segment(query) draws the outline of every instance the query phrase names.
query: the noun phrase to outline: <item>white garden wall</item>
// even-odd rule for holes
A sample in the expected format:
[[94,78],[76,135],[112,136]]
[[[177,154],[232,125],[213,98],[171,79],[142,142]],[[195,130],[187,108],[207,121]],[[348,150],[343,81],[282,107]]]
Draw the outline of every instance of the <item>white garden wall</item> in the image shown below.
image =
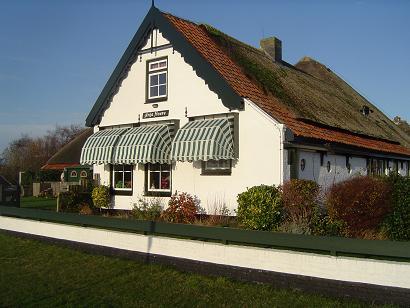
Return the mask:
[[387,261],[349,257],[332,256],[273,249],[230,245],[190,240],[169,238],[157,236],[149,236],[99,229],[65,225],[61,224],[6,217],[1,216],[0,221],[0,229],[71,241],[132,251],[186,259],[225,265],[307,276],[344,281],[364,283],[391,287],[410,288],[410,263],[406,262]]

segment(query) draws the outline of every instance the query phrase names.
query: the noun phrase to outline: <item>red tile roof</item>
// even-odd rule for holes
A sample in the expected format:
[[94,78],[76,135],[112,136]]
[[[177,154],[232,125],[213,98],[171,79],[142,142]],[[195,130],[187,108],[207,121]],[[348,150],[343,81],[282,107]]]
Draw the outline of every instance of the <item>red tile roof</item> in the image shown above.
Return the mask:
[[339,129],[327,128],[322,126],[304,122],[297,118],[295,114],[282,104],[279,99],[270,94],[265,92],[258,84],[247,76],[244,71],[210,36],[204,26],[176,17],[167,13],[162,13],[170,22],[221,75],[241,97],[248,98],[275,119],[289,127],[296,136],[318,139],[378,151],[398,154],[410,156],[410,149],[401,145],[382,140],[345,131]]
[[79,165],[79,163],[61,163],[57,164],[47,164],[41,167],[42,170],[64,170],[64,168],[70,167],[74,167]]

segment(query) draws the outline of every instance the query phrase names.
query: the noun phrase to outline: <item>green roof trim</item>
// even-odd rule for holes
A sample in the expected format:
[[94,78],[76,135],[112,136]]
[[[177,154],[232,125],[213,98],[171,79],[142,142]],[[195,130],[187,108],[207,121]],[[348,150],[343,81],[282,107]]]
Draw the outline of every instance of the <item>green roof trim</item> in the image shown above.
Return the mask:
[[138,50],[145,44],[146,40],[152,29],[158,28],[166,39],[171,42],[174,49],[180,53],[184,57],[185,61],[193,67],[197,75],[205,80],[209,88],[217,94],[227,108],[232,109],[238,109],[242,107],[242,99],[231,87],[228,83],[199,53],[186,39],[167,19],[162,12],[153,6],[150,9],[120,60],[91,110],[86,120],[86,125],[91,127],[99,124],[102,115],[104,111],[109,105],[113,97],[119,89],[122,81],[127,75],[129,69],[136,59],[138,55]]

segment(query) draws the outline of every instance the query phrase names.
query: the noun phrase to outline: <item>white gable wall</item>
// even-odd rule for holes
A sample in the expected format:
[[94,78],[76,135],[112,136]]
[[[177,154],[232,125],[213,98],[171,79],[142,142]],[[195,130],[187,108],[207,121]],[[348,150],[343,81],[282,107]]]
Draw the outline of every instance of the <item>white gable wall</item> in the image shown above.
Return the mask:
[[[142,61],[139,59],[132,65],[127,77],[123,81],[118,93],[114,96],[109,108],[105,111],[101,120],[100,126],[109,126],[132,123],[137,123],[139,115],[141,122],[148,121],[152,121],[153,119],[142,120],[142,113],[147,112],[165,110],[169,110],[169,117],[158,118],[155,120],[174,119],[181,119],[181,126],[187,122],[187,118],[185,118],[185,108],[187,108],[188,116],[193,116],[229,112],[229,109],[224,106],[216,94],[209,89],[204,80],[198,77],[192,67],[185,62],[183,57],[177,51],[173,51],[172,47],[167,48],[153,53],[148,53],[142,54]],[[168,97],[167,101],[158,102],[158,108],[153,108],[153,103],[145,103],[146,99],[146,61],[162,57],[168,56]],[[165,44],[170,43],[158,33],[158,42]],[[150,43],[149,41],[143,49],[150,48]]]

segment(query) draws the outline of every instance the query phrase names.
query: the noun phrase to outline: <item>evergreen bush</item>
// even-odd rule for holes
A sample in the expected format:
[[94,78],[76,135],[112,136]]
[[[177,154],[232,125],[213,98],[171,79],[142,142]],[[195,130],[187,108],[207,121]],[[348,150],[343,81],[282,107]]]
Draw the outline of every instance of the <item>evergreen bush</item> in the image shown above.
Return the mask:
[[387,218],[385,222],[385,229],[389,238],[395,240],[410,240],[410,177],[404,177],[397,175],[391,175],[388,180],[392,187],[392,212]]
[[92,193],[92,197],[93,205],[97,208],[109,208],[111,204],[110,191],[109,187],[102,185],[93,188]]
[[280,191],[274,186],[261,185],[249,188],[244,192],[238,195],[237,202],[238,200],[237,219],[245,228],[255,230],[272,230],[277,228],[282,218],[282,201]]
[[133,205],[132,213],[133,217],[137,219],[148,220],[154,221],[159,219],[160,218],[163,207],[161,198],[157,198],[157,197],[150,198],[140,197],[137,203]]

